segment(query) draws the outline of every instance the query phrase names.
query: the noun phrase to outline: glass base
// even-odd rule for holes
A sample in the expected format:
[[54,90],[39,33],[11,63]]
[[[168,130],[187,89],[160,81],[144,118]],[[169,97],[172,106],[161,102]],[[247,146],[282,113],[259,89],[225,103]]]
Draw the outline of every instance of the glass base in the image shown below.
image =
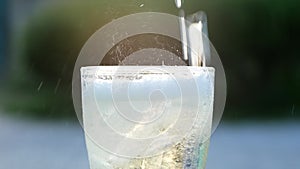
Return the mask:
[[160,155],[144,158],[128,158],[115,156],[110,153],[106,152],[100,148],[91,140],[87,138],[86,141],[88,151],[90,166],[91,169],[205,169],[208,150],[209,144],[209,140],[206,141],[197,148],[190,147],[190,144],[184,141],[177,144],[173,146],[170,150],[165,152]]

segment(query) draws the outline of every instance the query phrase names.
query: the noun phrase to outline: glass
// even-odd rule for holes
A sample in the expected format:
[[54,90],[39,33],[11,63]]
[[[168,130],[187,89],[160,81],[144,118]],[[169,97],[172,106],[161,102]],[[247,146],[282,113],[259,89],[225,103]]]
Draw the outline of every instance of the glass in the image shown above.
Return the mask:
[[81,68],[82,101],[83,109],[83,121],[90,164],[91,169],[171,169],[179,169],[184,168],[199,169],[203,169],[205,166],[210,135],[211,135],[214,93],[214,68],[208,67],[180,66],[97,66],[93,67],[85,67]]
[[[139,10],[120,18],[116,18],[94,33],[84,46],[76,62],[73,75],[73,100],[78,119],[84,127],[91,169],[159,169],[163,168],[180,169],[204,169],[206,160],[210,137],[220,120],[224,109],[226,93],[226,83],[224,70],[218,54],[208,39],[207,19],[204,12],[197,12],[197,1],[189,1],[189,9],[183,8],[187,2],[177,0],[170,6],[168,1],[143,1],[139,6]],[[130,2],[123,6],[134,6]]]

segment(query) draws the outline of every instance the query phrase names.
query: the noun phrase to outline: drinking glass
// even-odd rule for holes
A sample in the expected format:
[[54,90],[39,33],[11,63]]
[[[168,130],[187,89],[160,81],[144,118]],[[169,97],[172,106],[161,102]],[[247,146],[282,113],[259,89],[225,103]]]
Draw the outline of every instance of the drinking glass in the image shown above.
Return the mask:
[[203,169],[205,165],[211,131],[214,95],[214,68],[210,67],[182,66],[95,66],[81,68],[82,101],[83,111],[83,120],[87,147],[91,169],[179,169],[183,168],[198,169]]
[[[115,19],[95,32],[83,47],[76,62],[73,75],[73,100],[78,119],[84,128],[87,148],[91,169],[204,169],[207,156],[210,137],[220,120],[224,109],[226,94],[226,83],[224,70],[220,58],[208,38],[207,18],[204,12],[200,11],[195,13],[199,8],[197,0],[187,1],[187,11],[184,7],[183,1],[177,0],[169,6],[167,1],[153,1],[146,3],[141,1],[137,10],[130,14]],[[137,5],[123,1],[127,6],[131,7]],[[160,3],[165,4],[160,8]]]

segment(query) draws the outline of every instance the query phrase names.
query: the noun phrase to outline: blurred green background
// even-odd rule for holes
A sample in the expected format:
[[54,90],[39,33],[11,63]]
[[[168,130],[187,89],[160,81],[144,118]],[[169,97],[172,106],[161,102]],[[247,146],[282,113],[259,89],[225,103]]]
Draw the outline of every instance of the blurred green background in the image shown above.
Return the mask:
[[[114,19],[133,13],[151,11],[163,12],[177,15],[178,13],[173,0],[165,0],[161,1],[145,0],[126,1],[122,0],[56,1],[45,0],[41,1],[32,0],[24,2],[19,0],[1,1],[1,42],[0,71],[1,77],[0,86],[0,109],[9,114],[19,117],[24,117],[48,119],[76,119],[71,96],[71,82],[73,67],[81,49],[89,37],[97,30]],[[300,29],[300,1],[290,0],[186,0],[183,6],[187,15],[203,10],[207,13],[210,38],[220,55],[226,72],[228,87],[228,93],[227,102],[224,114],[224,120],[239,120],[260,119],[264,120],[285,119],[300,119],[300,49],[298,45]]]

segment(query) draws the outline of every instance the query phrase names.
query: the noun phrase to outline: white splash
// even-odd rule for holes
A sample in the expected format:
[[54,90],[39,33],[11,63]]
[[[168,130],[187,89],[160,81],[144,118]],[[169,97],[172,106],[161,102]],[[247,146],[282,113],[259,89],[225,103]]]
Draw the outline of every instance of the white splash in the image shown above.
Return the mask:
[[[199,23],[194,23],[190,25],[188,29],[189,35],[188,34],[189,40],[189,46],[192,51],[191,50],[190,59],[190,65],[194,66],[198,66],[201,65],[201,61],[203,64],[203,66],[205,66],[205,62],[204,51],[203,41],[202,34],[203,26],[202,22],[197,22]],[[202,61],[203,58],[203,63]]]
[[182,4],[183,4],[183,0],[175,0],[175,3],[177,8],[181,8]]
[[188,45],[186,25],[185,18],[185,14],[183,10],[180,10],[179,15],[179,21],[180,27],[181,37],[182,45],[184,60],[188,60]]

